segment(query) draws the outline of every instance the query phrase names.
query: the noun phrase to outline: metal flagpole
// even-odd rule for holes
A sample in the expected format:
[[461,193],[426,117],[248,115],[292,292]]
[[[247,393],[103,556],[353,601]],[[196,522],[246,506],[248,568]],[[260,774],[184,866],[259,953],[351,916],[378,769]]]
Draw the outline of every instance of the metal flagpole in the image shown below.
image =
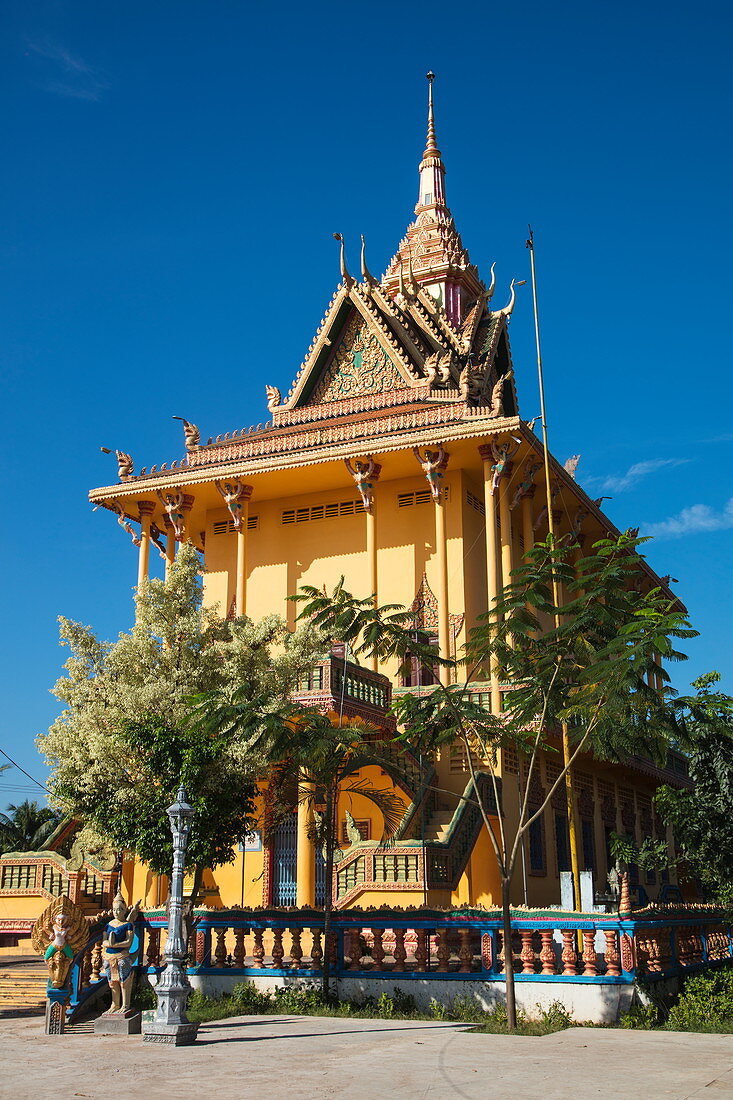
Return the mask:
[[[550,471],[547,424],[539,320],[536,275],[534,241],[532,227],[528,226],[529,234],[526,245],[530,253],[531,279],[533,299],[534,320],[543,445],[543,451],[548,525],[551,542],[554,548],[555,540]],[[575,909],[579,911],[581,903],[580,877],[575,807],[570,763],[571,753],[568,727],[567,723],[562,723],[562,745],[565,776],[566,800]],[[556,575],[553,573],[552,582],[555,611],[555,627],[560,626],[560,617],[557,611],[559,603],[559,587]]]

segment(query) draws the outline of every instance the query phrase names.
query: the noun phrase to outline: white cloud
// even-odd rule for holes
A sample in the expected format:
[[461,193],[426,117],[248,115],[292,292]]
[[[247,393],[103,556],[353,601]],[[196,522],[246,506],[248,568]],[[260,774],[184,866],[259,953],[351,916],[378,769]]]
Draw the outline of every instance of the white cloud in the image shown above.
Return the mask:
[[47,40],[41,42],[28,41],[28,49],[49,64],[54,71],[60,75],[45,79],[40,85],[47,91],[64,97],[98,101],[102,92],[110,86],[81,58],[73,54],[60,44]]
[[605,478],[597,477],[591,477],[584,479],[590,484],[604,492],[616,493],[625,491],[633,487],[646,476],[662,468],[678,466],[691,460],[684,458],[670,458],[668,459],[650,459],[633,464],[624,474],[606,476]]
[[729,498],[722,511],[717,512],[707,505],[703,504],[696,504],[663,521],[646,525],[642,528],[643,534],[659,538],[673,538],[701,532],[717,531],[733,528],[733,498]]

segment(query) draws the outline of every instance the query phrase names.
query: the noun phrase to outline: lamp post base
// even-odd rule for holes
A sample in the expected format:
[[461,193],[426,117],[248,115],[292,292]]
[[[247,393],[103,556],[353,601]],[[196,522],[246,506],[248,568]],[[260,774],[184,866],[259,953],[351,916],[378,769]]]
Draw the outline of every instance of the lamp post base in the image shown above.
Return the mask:
[[196,1041],[199,1025],[198,1023],[163,1024],[153,1022],[145,1025],[143,1036],[143,1041],[179,1046],[190,1045]]

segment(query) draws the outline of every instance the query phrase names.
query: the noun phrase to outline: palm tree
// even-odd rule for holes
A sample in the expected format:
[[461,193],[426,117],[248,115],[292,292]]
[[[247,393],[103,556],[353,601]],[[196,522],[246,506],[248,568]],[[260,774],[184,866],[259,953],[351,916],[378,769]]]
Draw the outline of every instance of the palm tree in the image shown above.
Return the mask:
[[372,765],[378,765],[395,783],[402,774],[375,737],[376,727],[359,718],[349,718],[332,711],[324,713],[305,709],[292,723],[292,732],[279,747],[279,753],[285,753],[287,772],[296,779],[298,804],[306,806],[311,823],[311,838],[323,849],[325,864],[324,928],[324,949],[322,975],[322,992],[325,1001],[331,999],[330,978],[331,965],[330,936],[334,904],[333,887],[335,853],[338,840],[338,803],[343,796],[358,795],[370,801],[379,811],[383,820],[381,843],[387,845],[394,837],[406,811],[403,803],[392,787],[378,788],[359,772]]
[[[311,821],[310,833],[312,840],[324,851],[325,865],[323,997],[330,1000],[330,925],[334,905],[333,888],[334,858],[337,840],[337,816],[339,797],[358,794],[371,802],[381,813],[383,824],[381,843],[386,844],[393,838],[403,818],[405,806],[393,787],[377,788],[359,772],[375,764],[396,783],[404,776],[378,738],[379,731],[371,723],[331,711],[325,713],[293,704],[275,713],[264,714],[256,699],[250,699],[246,688],[240,688],[228,698],[217,692],[203,694],[195,698],[192,718],[202,731],[208,734],[235,733],[243,750],[263,774],[271,771],[295,782],[297,803],[307,807]],[[274,819],[290,811],[292,806],[280,805],[273,812]]]
[[25,800],[18,805],[9,804],[5,813],[0,812],[0,848],[25,852],[41,850],[59,824],[60,816],[58,812],[46,807],[42,807],[35,801]]

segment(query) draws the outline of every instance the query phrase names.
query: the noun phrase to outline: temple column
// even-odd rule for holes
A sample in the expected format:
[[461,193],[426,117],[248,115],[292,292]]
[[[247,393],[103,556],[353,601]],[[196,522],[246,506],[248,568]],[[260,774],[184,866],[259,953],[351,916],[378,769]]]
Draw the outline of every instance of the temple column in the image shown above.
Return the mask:
[[138,565],[138,589],[149,577],[149,558],[151,538],[151,529],[152,517],[156,507],[154,501],[138,501],[141,528]]
[[[450,659],[452,655],[450,649],[450,629],[448,583],[447,546],[445,499],[441,492],[439,499],[435,501],[435,520],[436,546],[438,562],[438,629],[439,651],[442,658]],[[445,685],[450,684],[450,669],[441,665],[440,672],[440,682]]]
[[298,803],[297,812],[296,885],[296,906],[301,907],[315,905],[315,849],[313,839],[309,834],[312,828],[313,820],[312,804],[308,801]]
[[[423,456],[418,447],[413,447],[413,453],[420,465],[431,491],[435,508],[435,532],[438,573],[437,599],[438,603],[438,644],[440,657],[449,660],[452,656],[450,646],[450,623],[448,581],[446,519],[446,498],[442,485],[442,481],[449,456],[440,443],[437,450],[426,449]],[[440,682],[445,685],[449,685],[451,669],[441,665],[440,672]]]
[[522,497],[521,505],[523,541],[524,544],[523,551],[525,555],[529,554],[533,548],[534,544],[534,530],[533,499],[535,491],[534,487]]
[[241,507],[239,515],[239,526],[236,531],[237,543],[236,576],[236,590],[235,611],[237,618],[246,615],[247,597],[247,560],[248,538],[249,502],[252,491],[252,486],[243,486],[240,499]]
[[[511,582],[511,574],[513,567],[512,529],[510,503],[508,493],[500,480],[498,493],[499,499],[502,581],[505,589]],[[511,463],[508,463],[504,475],[505,478],[510,472]]]
[[[498,589],[497,575],[498,571],[496,517],[496,502],[492,487],[493,475],[492,471],[493,457],[491,447],[483,444],[478,448],[483,462],[485,519],[486,560],[487,578],[487,602],[489,615],[493,615]],[[495,715],[501,711],[501,703],[498,674],[495,660],[492,659],[490,671],[491,709]]]
[[247,598],[247,562],[249,503],[254,488],[250,485],[245,485],[238,481],[223,483],[217,480],[215,485],[223,499],[232,518],[236,535],[235,600],[235,615],[240,618],[246,614]]
[[[345,459],[345,464],[360,495],[366,521],[366,540],[367,564],[369,579],[369,595],[374,597],[375,605],[378,606],[377,538],[377,526],[375,488],[381,472],[381,466],[368,454],[365,461]],[[370,660],[370,666],[373,671],[378,671],[378,659],[374,655]]]
[[[377,560],[376,503],[373,497],[371,507],[366,513],[366,540],[369,577],[369,592],[374,596],[375,604],[378,607],[378,581]],[[378,672],[378,657],[374,654],[370,659],[371,671]]]
[[166,583],[170,579],[171,569],[175,558],[176,542],[176,537],[174,528],[167,515],[164,518],[166,534],[165,565],[165,579]]

